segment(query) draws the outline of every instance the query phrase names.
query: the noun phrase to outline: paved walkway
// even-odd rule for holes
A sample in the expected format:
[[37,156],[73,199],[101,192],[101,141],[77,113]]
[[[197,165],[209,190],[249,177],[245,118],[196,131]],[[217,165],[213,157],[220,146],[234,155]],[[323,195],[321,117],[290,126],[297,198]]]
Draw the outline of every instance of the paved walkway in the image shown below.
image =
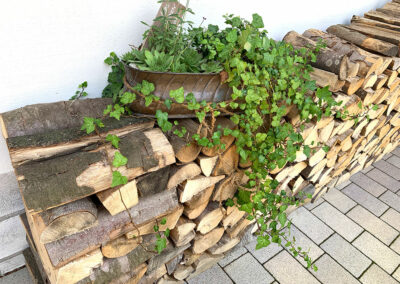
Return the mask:
[[188,281],[189,284],[235,283],[246,284],[272,283],[293,284],[332,283],[336,284],[349,283],[360,283],[383,284],[400,283],[400,147],[369,168],[354,175],[349,181],[337,188],[333,189],[314,204],[309,204],[297,210],[290,215],[294,225],[291,233],[296,237],[297,245],[305,249],[310,248],[310,255],[319,269],[316,273],[310,269],[306,269],[302,260],[294,257],[286,250],[274,244],[255,252],[255,241],[243,247],[235,248],[233,252],[209,270]]

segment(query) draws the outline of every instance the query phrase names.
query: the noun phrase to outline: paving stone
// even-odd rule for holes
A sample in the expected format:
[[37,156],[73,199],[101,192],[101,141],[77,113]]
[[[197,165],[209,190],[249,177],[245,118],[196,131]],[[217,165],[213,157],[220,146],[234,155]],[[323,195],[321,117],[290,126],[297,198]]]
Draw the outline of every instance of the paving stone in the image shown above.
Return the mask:
[[213,283],[228,284],[233,283],[231,280],[218,264],[216,264],[211,268],[187,281],[190,284],[209,284]]
[[244,247],[236,247],[227,253],[223,259],[219,261],[219,265],[222,267],[224,267],[244,254],[247,253],[247,249]]
[[363,169],[363,170],[360,171],[364,174],[365,174],[372,170],[373,169],[375,168],[371,165],[369,166],[368,167]]
[[400,237],[396,239],[390,247],[393,250],[400,255]]
[[292,219],[292,223],[318,245],[322,243],[326,239],[333,233],[332,229],[331,229],[315,216],[304,208],[300,207],[289,216],[290,219]]
[[363,189],[371,194],[376,197],[378,197],[388,189],[360,172],[359,172],[355,174],[350,178],[351,181],[359,186]]
[[400,266],[395,272],[393,275],[393,277],[399,281],[400,283]]
[[14,172],[10,172],[8,173],[0,174],[0,179],[1,183],[0,184],[0,222],[10,218],[14,216],[22,214],[25,211]]
[[372,262],[364,255],[357,249],[339,235],[335,234],[326,241],[320,247],[326,252],[334,259],[350,272],[353,276],[358,277],[367,269]]
[[346,215],[364,228],[377,238],[387,245],[388,245],[397,237],[399,233],[394,229],[386,223],[362,207],[363,206],[358,205]]
[[312,209],[312,213],[333,229],[347,240],[351,242],[353,240],[359,235],[360,235],[363,229],[353,221],[327,202],[325,202],[313,210]]
[[355,278],[347,271],[335,261],[327,254],[325,254],[314,263],[318,267],[318,271],[315,272],[313,269],[310,269],[311,273],[320,281],[325,284],[338,284],[336,283],[345,284],[355,284],[360,282]]
[[366,174],[367,176],[386,187],[388,189],[392,191],[393,192],[397,192],[400,188],[400,182],[390,176],[386,174],[380,170],[375,168]]
[[383,194],[383,195],[378,198],[383,201],[391,207],[399,212],[400,212],[400,197],[394,193],[389,191],[388,191]]
[[25,259],[22,253],[7,259],[1,262],[0,263],[0,276],[15,270],[24,266],[25,264]]
[[33,284],[33,282],[26,267],[21,269],[8,275],[4,277],[0,278],[0,284]]
[[[321,198],[319,198],[312,203],[310,202],[304,205],[305,208],[309,210],[311,210],[318,206],[325,201],[324,199],[320,197]],[[324,196],[325,198],[325,195]]]
[[16,255],[21,252],[28,247],[26,240],[26,233],[24,229],[20,220],[19,216],[15,216],[11,218],[4,221],[0,222],[0,261]]
[[384,160],[381,160],[374,163],[373,166],[380,169],[380,170],[396,179],[396,180],[400,180],[400,168],[399,168]]
[[360,281],[364,284],[394,284],[399,283],[394,279],[378,266],[374,263],[363,275],[360,279]]
[[393,154],[390,158],[386,159],[386,161],[399,168],[400,168],[400,157],[394,155]]
[[350,183],[351,185],[351,181],[349,180],[347,180],[345,181],[340,184],[335,185],[335,188],[341,190],[345,187],[349,185]]
[[388,153],[384,155],[382,159],[384,160],[388,160],[387,159],[393,156],[393,154],[392,153]]
[[[279,283],[284,284],[289,284],[293,283],[300,284],[308,284],[319,283],[319,281],[315,279],[313,275],[308,271],[299,263],[286,251],[282,251],[276,256],[267,262],[264,266],[273,276]],[[255,281],[250,283],[256,283]]]
[[345,195],[335,188],[332,188],[328,193],[324,195],[325,200],[326,200],[332,205],[342,212],[342,213],[346,213],[352,208],[358,204],[354,202],[354,201]]
[[389,207],[378,199],[372,195],[365,191],[357,185],[352,183],[348,186],[342,190],[342,192],[351,198],[356,202],[364,207],[377,216],[381,216]]
[[257,243],[256,241],[252,242],[245,246],[248,250],[259,262],[264,264],[264,263],[270,259],[282,250],[283,250],[282,246],[279,245],[275,243],[272,243],[267,247],[256,250],[255,248]]
[[397,230],[400,231],[400,213],[395,210],[391,208],[388,209],[381,217],[382,221],[383,220],[393,227]]
[[230,276],[233,281],[238,284],[259,283],[271,283],[275,280],[254,257],[249,253],[247,253],[227,266],[225,268],[226,273]]
[[400,256],[394,252],[373,236],[369,232],[365,232],[353,242],[353,245],[361,251],[387,272],[390,274],[394,272],[395,269],[399,266],[400,262]]
[[400,147],[398,147],[392,151],[391,154],[395,155],[399,157],[400,157]]
[[[297,228],[293,225],[291,226],[290,239],[291,241],[294,237],[296,241],[295,244],[296,247],[300,247],[304,250],[308,251],[309,249],[309,256],[313,261],[320,257],[324,252],[313,242],[304,234]],[[298,259],[303,266],[307,266],[307,264],[303,259],[299,257]]]

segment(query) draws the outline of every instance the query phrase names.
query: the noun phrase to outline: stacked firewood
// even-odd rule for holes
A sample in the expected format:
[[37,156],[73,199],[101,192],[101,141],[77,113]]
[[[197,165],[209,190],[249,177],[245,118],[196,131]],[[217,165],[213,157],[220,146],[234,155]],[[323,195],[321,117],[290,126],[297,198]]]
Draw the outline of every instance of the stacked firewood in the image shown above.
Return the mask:
[[[151,119],[140,117],[125,117],[120,120],[106,119],[98,133],[88,135],[80,129],[84,117],[102,117],[106,105],[112,102],[107,99],[90,99],[29,106],[1,114],[0,123],[17,177],[26,211],[22,219],[33,254],[45,283],[182,283],[209,268],[240,242],[241,237],[254,226],[237,207],[224,207],[224,201],[235,196],[238,186],[248,183],[245,171],[251,165],[240,162],[233,136],[222,136],[221,141],[226,148],[203,148],[191,140],[192,133],[208,136],[211,129],[203,128],[195,119],[179,119],[179,127],[184,126],[188,131],[182,137],[169,133],[164,134]],[[342,103],[334,111],[341,114],[306,123],[302,134],[306,144],[311,149],[309,158],[300,150],[294,162],[271,171],[270,176],[279,182],[278,190],[285,190],[291,197],[303,192],[312,194],[314,200],[329,189],[346,180],[353,174],[380,159],[399,145],[400,113],[400,62],[398,44],[400,37],[400,1],[394,1],[377,10],[366,13],[364,17],[353,17],[351,24],[328,27],[328,32],[311,29],[303,33],[289,32],[284,39],[296,48],[312,48],[322,39],[327,45],[317,56],[311,77],[321,87],[329,85],[335,100]],[[110,133],[120,137],[120,152],[128,158],[128,163],[118,170],[128,178],[128,184],[111,189],[114,149],[103,140]],[[170,229],[166,249],[158,255],[154,249],[156,239],[155,226],[162,232]],[[284,119],[300,129],[301,125],[297,108],[290,107]],[[229,118],[219,117],[213,127],[236,128]]]

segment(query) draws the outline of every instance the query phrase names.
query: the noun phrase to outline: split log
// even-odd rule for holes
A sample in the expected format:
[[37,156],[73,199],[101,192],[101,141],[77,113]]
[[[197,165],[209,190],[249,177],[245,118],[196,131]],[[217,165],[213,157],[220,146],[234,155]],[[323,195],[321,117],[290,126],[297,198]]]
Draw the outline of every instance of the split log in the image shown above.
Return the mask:
[[[308,162],[309,166],[313,167],[314,166],[320,162],[326,155],[326,151],[321,148],[313,154],[310,158]],[[302,170],[306,167],[306,163],[305,165]],[[299,174],[301,172],[300,170]]]
[[[221,133],[221,137],[220,139],[221,145],[225,145],[225,147],[221,148],[219,144],[211,148],[205,147],[202,148],[202,153],[207,156],[212,157],[216,156],[219,154],[221,154],[232,145],[235,139],[236,138],[231,135],[223,135],[224,129],[224,128],[228,128],[232,130],[237,129],[237,125],[233,123],[230,119],[223,117],[218,117],[215,122],[214,131],[220,131]],[[207,133],[210,137],[213,133]]]
[[193,197],[189,201],[185,202],[185,207],[192,209],[198,208],[200,206],[205,203],[209,201],[215,187],[215,185],[213,185],[200,192]]
[[129,279],[129,281],[125,284],[140,284],[155,283],[162,277],[167,274],[166,266],[164,265],[162,265],[153,271],[149,273],[145,273],[147,272],[147,266],[146,264],[146,269],[144,275],[143,275],[139,278],[140,277],[136,277]]
[[372,104],[379,96],[381,91],[380,90],[376,91],[370,88],[366,89],[361,89],[357,91],[357,95],[362,101],[364,106],[368,106]]
[[206,177],[210,176],[213,171],[218,159],[218,156],[211,157],[203,156],[199,156],[197,159],[197,161],[200,166],[202,172]]
[[102,254],[106,257],[109,258],[116,258],[121,257],[126,255],[133,250],[142,242],[142,238],[140,237],[133,239],[129,239],[125,236],[122,236],[118,238],[109,242],[101,247]]
[[224,175],[209,177],[202,176],[200,175],[183,183],[180,189],[181,192],[180,197],[180,202],[182,203],[186,202],[190,200],[196,195],[207,188],[214,185],[225,177]]
[[334,25],[327,28],[327,32],[328,32],[357,45],[367,50],[381,54],[387,56],[397,56],[399,53],[399,49],[396,45],[367,36],[352,29],[348,29],[345,25]]
[[374,74],[372,74],[366,78],[365,79],[363,83],[362,88],[366,89],[367,88],[372,88],[375,84],[378,79],[378,75]]
[[[88,149],[68,155],[44,161],[21,165],[16,170],[23,198],[27,211],[36,213],[74,201],[109,188],[112,180],[112,167],[108,162],[114,155],[115,149],[111,149],[111,146],[106,146],[107,151],[102,146],[94,152]],[[171,164],[175,163],[175,159],[172,148],[168,141],[160,129],[153,129],[143,132],[134,132],[127,135],[120,140],[120,152],[129,159],[127,165],[119,168],[120,173],[131,180],[147,172],[152,172]],[[55,185],[58,189],[54,190]]]
[[375,104],[379,104],[383,102],[388,98],[390,94],[390,90],[386,88],[382,88],[378,91],[375,92],[379,92],[379,96],[377,96],[377,97],[373,103]]
[[197,205],[199,206],[194,208],[190,208],[186,206],[185,205],[184,211],[184,215],[188,218],[192,220],[198,217],[204,211],[207,206],[209,201],[207,200],[203,204]]
[[239,210],[237,206],[227,207],[227,215],[222,221],[223,226],[225,230],[228,228],[230,228],[237,224],[244,216],[247,213]]
[[219,159],[218,160],[212,173],[213,176],[228,175],[230,175],[235,170],[238,168],[239,158],[239,154],[238,154],[236,145],[233,145],[227,149],[223,154],[221,154]]
[[363,84],[365,79],[355,76],[357,77],[353,77],[346,80],[344,85],[343,87],[343,91],[348,95],[353,95],[356,91],[360,89]]
[[373,84],[373,89],[376,90],[380,89],[385,85],[388,80],[388,76],[384,74],[379,74],[381,75],[377,76],[377,79],[374,85]]
[[192,249],[188,249],[184,251],[184,255],[181,264],[189,266],[194,264],[200,257],[203,254],[195,254]]
[[[311,64],[315,67],[339,75],[340,80],[344,80],[348,78],[347,65],[347,56],[338,53],[328,48],[324,48],[317,55],[316,62]],[[315,42],[293,31],[291,31],[285,35],[283,41],[291,44],[297,49],[306,47],[310,48],[314,48],[317,44]]]
[[174,241],[175,245],[179,247],[185,245],[191,241],[195,236],[194,228],[196,227],[196,224],[194,223],[182,216],[178,221],[175,227],[171,230],[170,235],[171,239]]
[[204,235],[198,234],[196,236],[193,243],[192,248],[193,253],[198,254],[200,254],[204,252],[208,249],[216,244],[221,238],[224,233],[224,229],[219,227],[214,229],[208,233]]
[[354,24],[367,25],[372,27],[383,28],[387,30],[398,31],[400,31],[400,26],[396,25],[388,24],[388,23],[377,20],[375,20],[363,17],[356,16],[354,15],[351,20],[351,23]]
[[329,86],[329,90],[332,92],[335,92],[340,90],[344,84],[344,82],[339,80],[339,76],[335,74],[327,71],[316,68],[315,67],[311,73],[310,71],[310,74],[311,80],[315,80],[317,85],[318,86],[322,87]]
[[186,249],[190,247],[190,244],[180,247],[174,247],[170,244],[168,244],[166,248],[159,254],[151,258],[148,262],[148,273],[150,273],[162,265],[165,264],[177,256],[183,253]]
[[161,277],[157,283],[158,284],[185,284],[185,282],[183,281],[178,280],[168,275],[163,275],[162,278]]
[[[59,267],[99,247],[103,244],[135,229],[135,227],[131,222],[128,212],[124,211],[112,217],[105,209],[98,212],[98,224],[86,230],[45,245],[49,259],[54,267]],[[140,202],[129,210],[134,222],[136,226],[148,223],[175,211],[179,208],[176,191],[164,191],[153,196],[142,198]],[[37,214],[32,217],[36,218]],[[37,222],[34,223],[36,227]]]
[[388,76],[388,79],[386,83],[386,86],[390,86],[398,76],[398,72],[396,71],[390,70],[388,69],[384,71],[384,74]]
[[[346,27],[350,29],[369,36],[373,38],[393,44],[398,46],[400,43],[400,32],[389,30],[385,28],[376,27],[368,25],[354,23]],[[393,56],[398,56],[398,54],[397,54]],[[390,56],[391,55],[385,54],[386,55]]]
[[113,188],[100,192],[96,194],[99,199],[103,205],[108,211],[113,216],[119,213],[136,205],[139,201],[138,196],[138,192],[136,182],[136,180],[132,180],[134,181],[129,182],[121,187],[117,188]]
[[[193,140],[192,136],[195,134],[199,134],[202,138],[206,136],[206,129],[201,127],[198,123],[191,119],[182,119],[178,121],[178,125],[174,125],[171,131],[167,134],[170,142],[172,146],[176,157],[179,161],[183,163],[187,163],[191,162],[195,160],[199,154],[201,150],[201,146],[199,146],[197,142]],[[182,127],[186,129],[183,137],[180,137],[172,132],[176,131],[174,130],[182,131]]]
[[166,165],[166,167],[139,177],[137,179],[137,189],[139,193],[140,197],[144,197],[156,194],[166,189],[167,189],[167,184],[169,180],[170,171],[170,167]]
[[201,174],[201,170],[199,166],[194,163],[190,163],[182,166],[177,166],[175,165],[171,167],[170,177],[167,185],[167,189],[169,190],[174,188],[186,180],[191,179]]
[[89,198],[85,198],[71,203],[42,212],[38,218],[42,223],[41,227],[45,227],[40,236],[41,243],[46,244],[87,229],[96,224],[97,218],[97,209],[94,203]]
[[223,236],[217,244],[208,249],[208,252],[214,255],[218,254],[222,254],[230,250],[234,247],[240,242],[240,238],[230,238],[228,235],[224,234]]
[[231,238],[235,238],[241,235],[248,226],[252,224],[256,221],[255,219],[251,220],[249,220],[245,217],[244,217],[234,226],[230,228],[227,228],[226,232],[229,236]]
[[224,216],[225,210],[224,208],[220,208],[218,203],[216,202],[212,202],[208,204],[206,208],[199,217],[198,217],[193,221],[197,224],[196,230],[202,234],[206,234],[218,226],[218,225]]
[[399,19],[395,17],[391,16],[379,11],[374,11],[372,10],[364,14],[364,15],[366,18],[382,22],[393,25],[400,26],[400,19]]
[[335,101],[339,103],[342,102],[340,106],[334,108],[334,111],[339,111],[337,110],[343,111],[345,108],[346,112],[347,110],[348,116],[355,116],[361,113],[362,111],[363,102],[361,101],[359,96],[357,95],[353,95],[349,96],[343,93],[335,93],[333,97],[334,97]]
[[335,123],[333,120],[327,125],[327,126],[319,130],[319,140],[323,143],[327,142],[331,136]]
[[290,166],[286,167],[276,175],[275,179],[279,182],[281,182],[288,177],[293,178],[299,175],[301,171],[307,167],[307,163],[305,162],[300,162]]
[[233,198],[239,186],[244,185],[248,182],[248,176],[246,175],[244,171],[239,171],[234,173],[230,176],[220,182],[216,185],[216,189],[211,200],[221,202],[230,198]]
[[223,255],[210,255],[206,253],[202,255],[201,256],[194,264],[193,264],[195,268],[195,272],[188,277],[187,280],[190,280],[194,278],[201,273],[207,270],[216,264],[223,258]]
[[177,266],[181,261],[183,257],[183,253],[182,253],[178,255],[165,264],[165,266],[167,270],[168,275],[172,275],[175,270],[176,270]]
[[182,280],[186,279],[187,277],[191,275],[194,270],[193,266],[190,266],[179,264],[176,269],[173,275],[175,279]]

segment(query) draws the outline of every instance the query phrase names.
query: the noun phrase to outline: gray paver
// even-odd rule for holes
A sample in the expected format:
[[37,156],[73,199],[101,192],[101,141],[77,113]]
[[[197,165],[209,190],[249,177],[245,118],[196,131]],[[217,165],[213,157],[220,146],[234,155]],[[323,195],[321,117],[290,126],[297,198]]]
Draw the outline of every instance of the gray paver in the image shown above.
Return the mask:
[[400,157],[393,155],[391,157],[386,160],[386,161],[399,168],[400,168]]
[[386,187],[388,189],[392,191],[393,192],[397,192],[400,188],[400,182],[390,176],[386,174],[380,170],[375,168],[366,174],[367,176]]
[[0,276],[15,270],[24,266],[25,264],[25,259],[22,253],[7,259],[1,262],[0,263]]
[[400,255],[400,237],[396,239],[390,247],[393,250]]
[[190,284],[206,284],[215,283],[228,284],[233,283],[231,280],[218,264],[216,264],[211,268],[187,281]]
[[259,283],[273,283],[274,279],[254,257],[249,253],[247,253],[227,266],[225,268],[226,273],[230,276],[233,281],[238,284]]
[[399,168],[384,160],[382,160],[375,162],[373,165],[377,168],[396,179],[396,180],[400,180],[400,168]]
[[4,277],[0,278],[0,284],[33,284],[33,282],[29,273],[27,269],[28,268],[23,268],[19,270]]
[[364,284],[394,284],[399,283],[379,267],[375,264],[373,264],[363,275],[360,279],[360,281]]
[[353,183],[348,186],[342,190],[342,192],[367,209],[375,215],[378,216],[382,215],[389,207],[378,199],[361,188],[355,184],[354,185]]
[[384,160],[388,160],[387,159],[393,156],[393,154],[392,153],[388,153],[384,155],[382,159]]
[[223,267],[224,267],[241,256],[247,252],[246,248],[244,247],[236,247],[227,253],[223,259],[219,261],[219,265]]
[[351,176],[350,180],[374,196],[377,197],[379,196],[387,190],[385,187],[373,180],[367,176],[360,172],[359,172]]
[[386,223],[362,207],[358,205],[349,212],[347,214],[348,218],[349,217],[368,231],[384,243],[388,245],[397,237],[399,233],[394,229]]
[[[312,203],[310,202],[304,205],[304,207],[308,209],[309,210],[311,210],[318,206],[325,201],[324,199],[320,197],[321,198],[319,198]],[[324,196],[325,198],[325,195]]]
[[360,282],[355,278],[347,271],[335,261],[334,261],[329,255],[325,254],[314,263],[318,267],[318,271],[315,272],[312,268],[311,273],[315,275],[316,278],[325,284],[335,284],[339,283],[344,284],[355,284]]
[[290,219],[292,219],[292,223],[304,233],[312,240],[317,244],[321,243],[326,239],[333,233],[332,229],[331,229],[315,216],[304,208],[300,207],[289,216]]
[[339,190],[343,190],[342,189],[352,183],[351,182],[350,180],[349,180],[347,180],[345,181],[340,184],[335,185],[335,188]]
[[282,251],[276,256],[267,262],[264,266],[274,277],[279,283],[284,284],[289,284],[293,283],[302,284],[308,284],[319,283],[319,281],[315,279],[313,275],[308,271],[299,263],[286,251]]
[[[294,239],[292,238],[294,237],[296,241],[295,244],[296,247],[301,247],[305,250],[308,251],[309,249],[309,257],[314,261],[324,253],[322,249],[321,249],[304,234],[297,228],[293,225],[292,224],[291,231],[290,240]],[[299,257],[299,261],[305,266],[307,265],[305,261]]]
[[347,213],[350,209],[357,205],[354,201],[341,192],[335,188],[332,188],[328,193],[324,195],[324,199],[326,200],[335,207],[343,213]]
[[391,154],[395,155],[399,157],[400,157],[400,147],[398,147],[392,151]]
[[379,199],[383,201],[391,207],[399,212],[400,212],[400,197],[392,192],[388,191],[381,196],[380,197]]
[[344,267],[353,275],[358,278],[369,266],[373,262],[364,255],[357,249],[340,236],[337,234],[335,234],[326,241],[320,246],[324,250],[333,258]]
[[373,169],[375,168],[372,166],[368,166],[368,167],[363,169],[363,170],[360,171],[365,174],[372,170]]
[[325,202],[313,210],[312,209],[312,213],[333,229],[347,240],[351,242],[353,240],[363,231],[362,227],[361,227],[330,204]]
[[8,172],[10,173],[0,174],[0,181],[1,179],[0,188],[0,192],[1,196],[0,201],[0,221],[5,220],[14,216],[22,214],[24,211],[24,207],[19,190],[16,178],[14,172]]
[[390,274],[393,273],[400,263],[400,256],[394,252],[373,236],[369,232],[365,232],[353,242],[353,245],[361,251],[387,272]]
[[400,213],[395,210],[391,208],[388,209],[381,217],[382,221],[383,220],[393,227],[397,230],[400,231]]
[[283,249],[282,246],[279,245],[275,243],[272,243],[267,247],[260,249],[257,250],[255,249],[257,242],[255,241],[248,244],[246,247],[248,250],[260,263],[264,263],[274,256]]

